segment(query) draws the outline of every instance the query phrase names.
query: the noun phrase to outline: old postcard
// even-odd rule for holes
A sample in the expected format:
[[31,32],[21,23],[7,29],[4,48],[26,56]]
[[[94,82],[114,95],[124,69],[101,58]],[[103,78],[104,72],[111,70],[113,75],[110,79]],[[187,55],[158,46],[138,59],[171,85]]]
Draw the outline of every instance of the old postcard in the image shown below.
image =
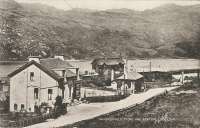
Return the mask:
[[32,128],[200,128],[200,123],[200,19],[200,1],[196,0],[85,0],[0,0],[0,127],[5,128],[19,128],[23,127]]

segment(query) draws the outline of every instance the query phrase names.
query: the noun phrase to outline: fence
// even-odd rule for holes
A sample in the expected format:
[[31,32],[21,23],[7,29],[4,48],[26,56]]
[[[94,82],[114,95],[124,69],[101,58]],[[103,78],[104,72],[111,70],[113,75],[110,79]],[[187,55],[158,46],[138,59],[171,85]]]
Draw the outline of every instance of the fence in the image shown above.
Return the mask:
[[9,121],[8,123],[8,127],[24,127],[35,124],[43,122],[48,119],[53,118],[55,118],[56,114],[54,113],[48,113],[50,114],[38,115],[40,116],[28,117],[30,118],[14,121]]
[[111,102],[118,101],[127,97],[129,95],[113,95],[109,96],[98,96],[88,97],[84,98],[86,101],[91,102]]
[[171,86],[170,83],[171,82],[167,82],[158,81],[154,82],[146,82],[144,83],[147,89],[156,88],[164,87]]
[[81,96],[82,98],[86,97],[90,97],[103,96],[109,96],[116,95],[117,92],[104,90],[89,88],[84,87],[86,88],[81,88]]

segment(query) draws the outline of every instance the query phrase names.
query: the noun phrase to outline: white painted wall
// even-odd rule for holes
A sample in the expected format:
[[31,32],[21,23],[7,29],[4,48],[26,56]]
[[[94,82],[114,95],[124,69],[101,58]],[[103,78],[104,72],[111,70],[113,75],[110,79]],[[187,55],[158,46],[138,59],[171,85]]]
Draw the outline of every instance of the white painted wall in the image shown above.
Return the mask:
[[67,84],[63,85],[65,86],[64,97],[64,102],[66,103],[70,103],[72,99],[73,91],[74,89],[72,85],[70,90],[70,86]]
[[[185,72],[184,77],[188,76],[189,77],[197,77],[199,75],[196,73],[186,73]],[[177,79],[180,79],[182,77],[181,74],[173,74],[172,76]]]
[[112,91],[99,90],[85,87],[82,87],[81,90],[81,98],[84,98],[84,96],[88,97],[99,96],[109,96],[116,95],[116,92]]
[[[21,108],[21,104],[24,104],[26,110],[27,108],[27,111],[30,107],[32,112],[34,111],[34,106],[35,104],[39,105],[43,102],[45,102],[49,103],[52,107],[55,102],[55,99],[57,95],[61,95],[61,91],[58,87],[58,82],[51,77],[47,74],[34,65],[32,65],[20,72],[14,76],[10,78],[10,111],[14,111],[14,104],[17,104],[18,106],[18,112]],[[34,88],[39,88],[39,98],[37,99],[38,100],[34,99]],[[48,100],[48,89],[53,89],[52,100]],[[30,80],[30,72],[34,72],[34,76],[33,81]]]

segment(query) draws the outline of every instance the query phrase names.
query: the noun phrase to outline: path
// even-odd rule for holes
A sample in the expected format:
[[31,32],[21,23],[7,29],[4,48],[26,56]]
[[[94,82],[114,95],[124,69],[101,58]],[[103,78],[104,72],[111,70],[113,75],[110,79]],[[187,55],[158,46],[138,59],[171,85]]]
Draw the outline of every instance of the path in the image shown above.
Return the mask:
[[27,127],[28,128],[50,128],[62,126],[69,124],[72,124],[79,121],[84,120],[91,119],[98,116],[114,111],[131,106],[135,104],[139,104],[150,98],[160,94],[167,90],[169,91],[178,87],[167,87],[165,88],[161,88],[151,89],[146,92],[138,94],[135,94],[131,95],[123,100],[115,102],[99,103],[82,104],[68,108],[68,113],[54,120],[50,120],[52,121],[37,124]]

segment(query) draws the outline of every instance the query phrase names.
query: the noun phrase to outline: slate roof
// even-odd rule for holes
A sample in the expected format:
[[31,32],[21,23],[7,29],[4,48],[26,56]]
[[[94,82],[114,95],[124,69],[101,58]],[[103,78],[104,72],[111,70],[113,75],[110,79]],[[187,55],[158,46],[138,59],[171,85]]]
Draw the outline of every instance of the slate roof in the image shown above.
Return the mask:
[[77,75],[73,72],[69,70],[65,70],[66,72],[66,76],[67,78],[74,77]]
[[69,68],[77,68],[73,66],[68,62],[64,60],[62,60],[58,58],[47,58],[45,59],[40,59],[40,64],[44,66],[49,69],[57,71],[55,70],[65,70],[66,72],[66,77],[75,77],[76,75],[75,73],[68,69]]
[[128,72],[127,75],[124,74],[116,79],[120,80],[137,80],[143,77],[142,75],[136,72]]
[[36,66],[46,73],[53,78],[58,81],[62,80],[63,78],[53,71],[38,63],[33,60],[29,62],[28,62],[14,71],[7,75],[10,77],[11,77],[22,71],[31,65],[35,65]]
[[118,58],[97,58],[99,59],[94,59],[92,63],[92,64],[103,65],[103,64],[110,65],[118,65],[119,63],[123,64],[126,63],[122,60],[124,59]]
[[72,68],[73,66],[66,61],[64,61],[58,58],[49,58],[45,59],[40,59],[40,64],[50,69],[61,69]]

